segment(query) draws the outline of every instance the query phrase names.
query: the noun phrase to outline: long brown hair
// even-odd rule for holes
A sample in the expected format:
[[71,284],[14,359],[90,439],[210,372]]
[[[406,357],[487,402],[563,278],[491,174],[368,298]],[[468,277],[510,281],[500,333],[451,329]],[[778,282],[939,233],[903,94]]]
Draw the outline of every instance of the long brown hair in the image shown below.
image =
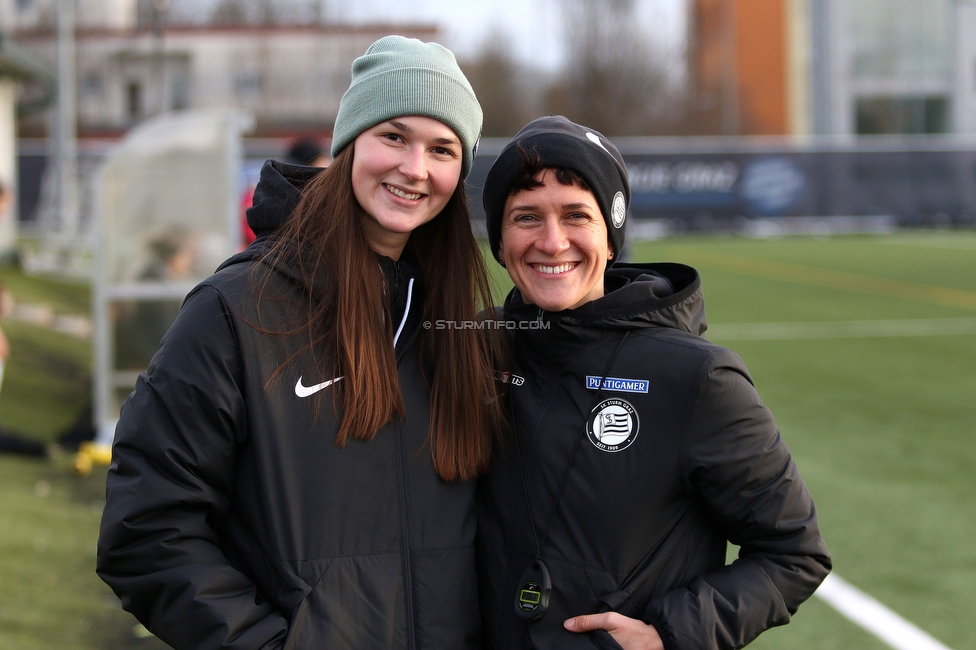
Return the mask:
[[[308,303],[302,321],[287,333],[307,333],[308,341],[292,359],[309,352],[333,376],[343,376],[332,399],[340,422],[334,443],[341,447],[349,438],[370,441],[379,429],[395,417],[404,417],[406,413],[399,384],[386,279],[362,230],[362,221],[368,217],[355,199],[351,179],[354,144],[340,152],[330,166],[309,182],[292,217],[281,229],[264,260],[274,265],[283,261],[299,268]],[[492,367],[496,331],[460,327],[462,322],[479,321],[479,314],[493,305],[487,270],[472,231],[463,180],[459,180],[456,190],[440,214],[413,232],[402,255],[420,266],[427,290],[423,318],[428,321],[453,321],[457,328],[422,330],[421,367],[433,369],[426,378],[430,391],[429,442],[435,471],[445,480],[469,479],[487,470],[493,438],[502,418]]]

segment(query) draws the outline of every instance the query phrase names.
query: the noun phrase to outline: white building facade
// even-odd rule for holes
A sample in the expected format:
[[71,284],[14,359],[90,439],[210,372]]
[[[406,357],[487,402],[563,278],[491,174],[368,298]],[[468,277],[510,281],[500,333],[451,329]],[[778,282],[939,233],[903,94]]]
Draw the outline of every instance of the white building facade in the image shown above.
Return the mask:
[[[135,0],[77,0],[76,38],[77,110],[80,135],[119,134],[144,119],[166,111],[193,108],[239,108],[256,117],[256,134],[306,130],[330,130],[343,92],[349,85],[351,63],[376,39],[393,32],[427,41],[437,40],[437,28],[432,25],[343,25],[327,23],[215,26],[197,24],[167,25],[165,14],[147,14],[146,4]],[[51,62],[56,61],[55,21],[57,0],[0,0],[0,22],[13,26],[19,42]]]
[[917,134],[936,133],[976,133],[976,0],[807,0],[809,4],[812,59],[811,72],[811,129],[814,134],[833,135],[895,133]]

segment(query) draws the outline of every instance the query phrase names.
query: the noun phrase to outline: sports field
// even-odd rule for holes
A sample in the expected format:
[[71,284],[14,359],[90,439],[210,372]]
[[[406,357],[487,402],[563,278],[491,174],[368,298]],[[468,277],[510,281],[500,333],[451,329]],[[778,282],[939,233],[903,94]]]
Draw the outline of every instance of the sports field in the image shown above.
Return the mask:
[[[837,575],[953,650],[976,648],[976,335],[976,232],[919,232],[878,236],[762,240],[684,237],[632,245],[628,255],[632,261],[678,261],[696,266],[702,274],[710,327],[706,337],[733,348],[743,357],[765,402],[770,406],[816,500]],[[80,479],[70,475],[66,458],[44,462],[5,456],[0,457],[0,648],[105,650],[162,648],[156,639],[137,639],[131,619],[92,571],[104,473]],[[3,322],[14,351],[0,395],[0,424],[49,442],[77,414],[86,390],[88,345],[20,323]],[[888,646],[817,598],[804,605],[789,626],[768,632],[750,647],[764,649],[882,649]],[[0,277],[18,297],[30,296],[68,310],[84,309],[88,299],[80,289],[47,284],[6,272]]]
[[[771,408],[816,501],[836,574],[952,649],[976,648],[976,365],[976,234],[969,232],[909,232],[883,236],[746,240],[738,238],[680,238],[632,246],[631,261],[677,261],[694,265],[701,273],[709,323],[707,338],[732,348],[746,361],[763,401]],[[767,632],[751,648],[839,649],[888,647],[817,598],[805,605],[789,626]]]

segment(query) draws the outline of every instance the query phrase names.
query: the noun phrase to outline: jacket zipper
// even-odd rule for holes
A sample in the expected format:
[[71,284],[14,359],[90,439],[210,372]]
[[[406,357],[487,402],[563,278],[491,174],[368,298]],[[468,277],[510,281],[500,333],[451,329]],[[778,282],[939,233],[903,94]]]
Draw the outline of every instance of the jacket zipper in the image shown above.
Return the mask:
[[[412,557],[409,531],[408,502],[406,471],[404,463],[401,422],[397,421],[395,425],[395,445],[401,532],[401,558],[403,577],[407,647],[411,650],[416,650],[417,646],[414,608],[412,572]],[[395,349],[401,331],[408,321],[412,302],[413,279],[411,277],[403,316],[393,343]],[[399,264],[395,260],[394,294],[398,291],[401,279]],[[402,348],[403,352],[397,356],[397,366],[402,355],[409,347],[417,332],[412,332],[410,341]]]
[[407,648],[416,649],[417,645],[415,633],[414,607],[412,585],[412,560],[409,533],[407,487],[403,457],[402,445],[401,424],[397,422],[395,428],[395,448],[397,456],[397,477],[399,490],[401,534],[401,557],[403,574]]

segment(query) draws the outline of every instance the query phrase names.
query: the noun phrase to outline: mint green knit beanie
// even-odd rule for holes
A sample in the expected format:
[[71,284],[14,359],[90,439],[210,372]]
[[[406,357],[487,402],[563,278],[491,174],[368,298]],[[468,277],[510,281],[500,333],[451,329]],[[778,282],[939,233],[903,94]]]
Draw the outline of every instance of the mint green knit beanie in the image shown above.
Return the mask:
[[439,120],[454,130],[463,145],[462,178],[466,177],[470,170],[482,129],[483,113],[472,87],[459,68],[452,51],[436,43],[424,43],[419,40],[400,36],[388,36],[375,41],[363,55],[353,62],[351,83],[341,100],[334,127],[331,151],[333,158],[362,132],[388,119],[406,116],[423,116]]

